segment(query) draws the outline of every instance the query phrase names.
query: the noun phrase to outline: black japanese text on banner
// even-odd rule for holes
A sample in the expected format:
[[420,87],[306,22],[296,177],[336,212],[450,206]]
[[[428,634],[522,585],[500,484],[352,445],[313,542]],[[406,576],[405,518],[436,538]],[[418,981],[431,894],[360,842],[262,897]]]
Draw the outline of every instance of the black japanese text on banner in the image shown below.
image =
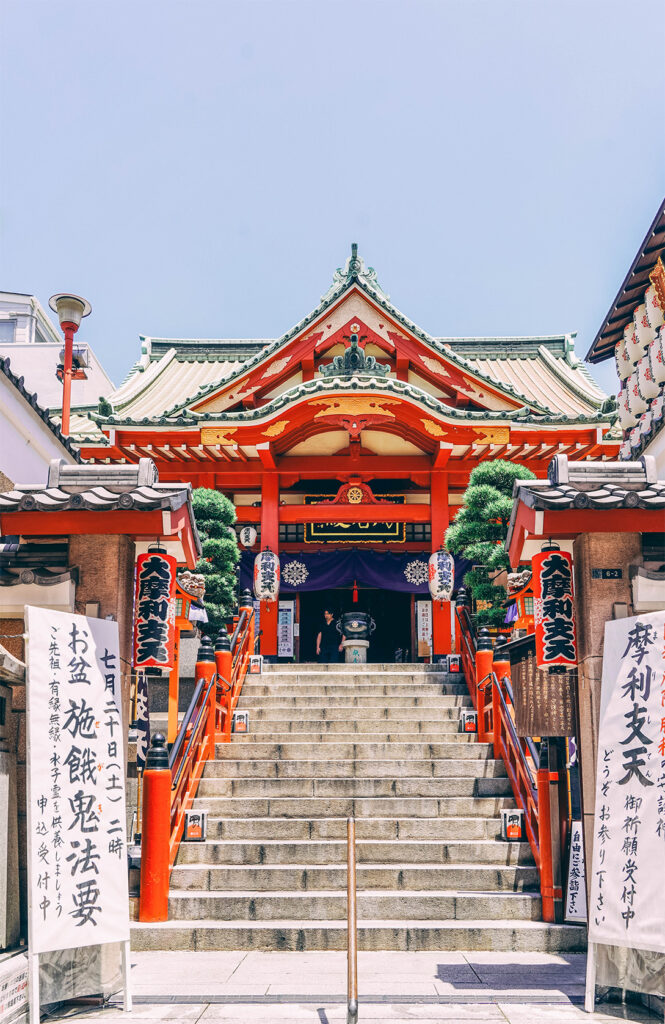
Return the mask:
[[31,954],[129,939],[124,756],[120,690],[120,664],[117,623],[27,606],[28,650],[27,720],[29,944]]
[[665,611],[606,622],[598,745],[598,761],[589,913],[589,941],[665,953],[665,903],[659,866],[665,854]]

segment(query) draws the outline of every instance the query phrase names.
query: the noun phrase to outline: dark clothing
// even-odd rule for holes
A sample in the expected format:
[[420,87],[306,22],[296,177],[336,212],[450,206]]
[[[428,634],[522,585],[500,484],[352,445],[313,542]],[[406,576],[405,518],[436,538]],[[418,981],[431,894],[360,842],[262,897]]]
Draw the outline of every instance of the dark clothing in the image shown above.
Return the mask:
[[335,620],[328,624],[325,619],[320,629],[321,639],[319,660],[322,662],[334,663],[339,661],[339,645],[341,641],[341,637],[337,630]]

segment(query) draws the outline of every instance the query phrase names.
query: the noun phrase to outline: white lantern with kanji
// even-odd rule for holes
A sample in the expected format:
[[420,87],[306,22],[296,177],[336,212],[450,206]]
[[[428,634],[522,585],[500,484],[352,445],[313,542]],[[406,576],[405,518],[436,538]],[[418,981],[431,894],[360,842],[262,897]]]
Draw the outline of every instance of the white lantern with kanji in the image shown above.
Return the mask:
[[442,547],[431,555],[428,565],[428,579],[430,593],[433,601],[450,601],[454,587],[454,560],[451,554],[446,551]]
[[277,600],[279,594],[280,578],[280,564],[278,555],[266,548],[256,556],[254,564],[254,592],[257,599],[261,601],[273,602]]

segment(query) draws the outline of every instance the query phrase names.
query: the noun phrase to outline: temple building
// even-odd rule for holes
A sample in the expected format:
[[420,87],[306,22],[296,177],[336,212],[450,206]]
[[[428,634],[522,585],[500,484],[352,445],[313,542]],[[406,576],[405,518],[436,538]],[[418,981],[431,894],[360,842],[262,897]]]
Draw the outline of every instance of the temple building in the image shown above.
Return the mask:
[[236,505],[239,529],[246,526],[240,583],[249,584],[255,553],[267,547],[281,556],[280,601],[260,604],[261,651],[265,656],[313,661],[315,637],[323,611],[369,610],[377,625],[369,652],[372,661],[413,660],[450,653],[454,643],[450,605],[429,602],[427,567],[461,501],[471,470],[483,460],[501,458],[519,462],[543,478],[553,454],[569,459],[616,459],[622,438],[611,428],[617,413],[574,353],[574,335],[518,338],[450,338],[430,336],[395,307],[355,247],[317,307],[276,340],[142,338],[142,354],[121,386],[100,402],[97,412],[72,415],[71,434],[84,460],[133,464],[145,456],[155,460],[161,481],[182,481],[223,491]]

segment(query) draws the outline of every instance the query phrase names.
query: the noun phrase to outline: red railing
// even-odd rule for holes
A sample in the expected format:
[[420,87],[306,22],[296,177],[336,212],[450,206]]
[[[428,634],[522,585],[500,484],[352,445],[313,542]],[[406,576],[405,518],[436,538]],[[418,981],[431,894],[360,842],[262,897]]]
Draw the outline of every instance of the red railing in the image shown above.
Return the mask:
[[479,742],[492,742],[494,757],[504,762],[515,800],[524,813],[524,827],[539,874],[542,903],[543,921],[555,922],[555,900],[561,897],[561,890],[554,888],[550,810],[550,783],[557,780],[540,757],[532,740],[518,737],[511,708],[514,704],[508,662],[497,662],[497,668],[502,664],[506,670],[498,673],[491,669],[479,678],[479,666],[491,664],[493,651],[477,649],[470,615],[466,606],[456,611],[461,636],[462,662],[468,688],[477,712],[477,734]]
[[249,665],[249,658],[254,649],[254,614],[252,608],[243,608],[230,643],[226,642],[227,663],[230,667],[230,680],[218,672],[215,654],[210,644],[202,644],[196,667],[196,688],[169,755],[162,734],[154,735],[143,778],[143,812],[139,920],[148,923],[168,920],[168,894],[170,874],[174,866],[184,829],[186,812],[192,807],[206,762],[215,757],[215,742],[230,742],[233,715]]

